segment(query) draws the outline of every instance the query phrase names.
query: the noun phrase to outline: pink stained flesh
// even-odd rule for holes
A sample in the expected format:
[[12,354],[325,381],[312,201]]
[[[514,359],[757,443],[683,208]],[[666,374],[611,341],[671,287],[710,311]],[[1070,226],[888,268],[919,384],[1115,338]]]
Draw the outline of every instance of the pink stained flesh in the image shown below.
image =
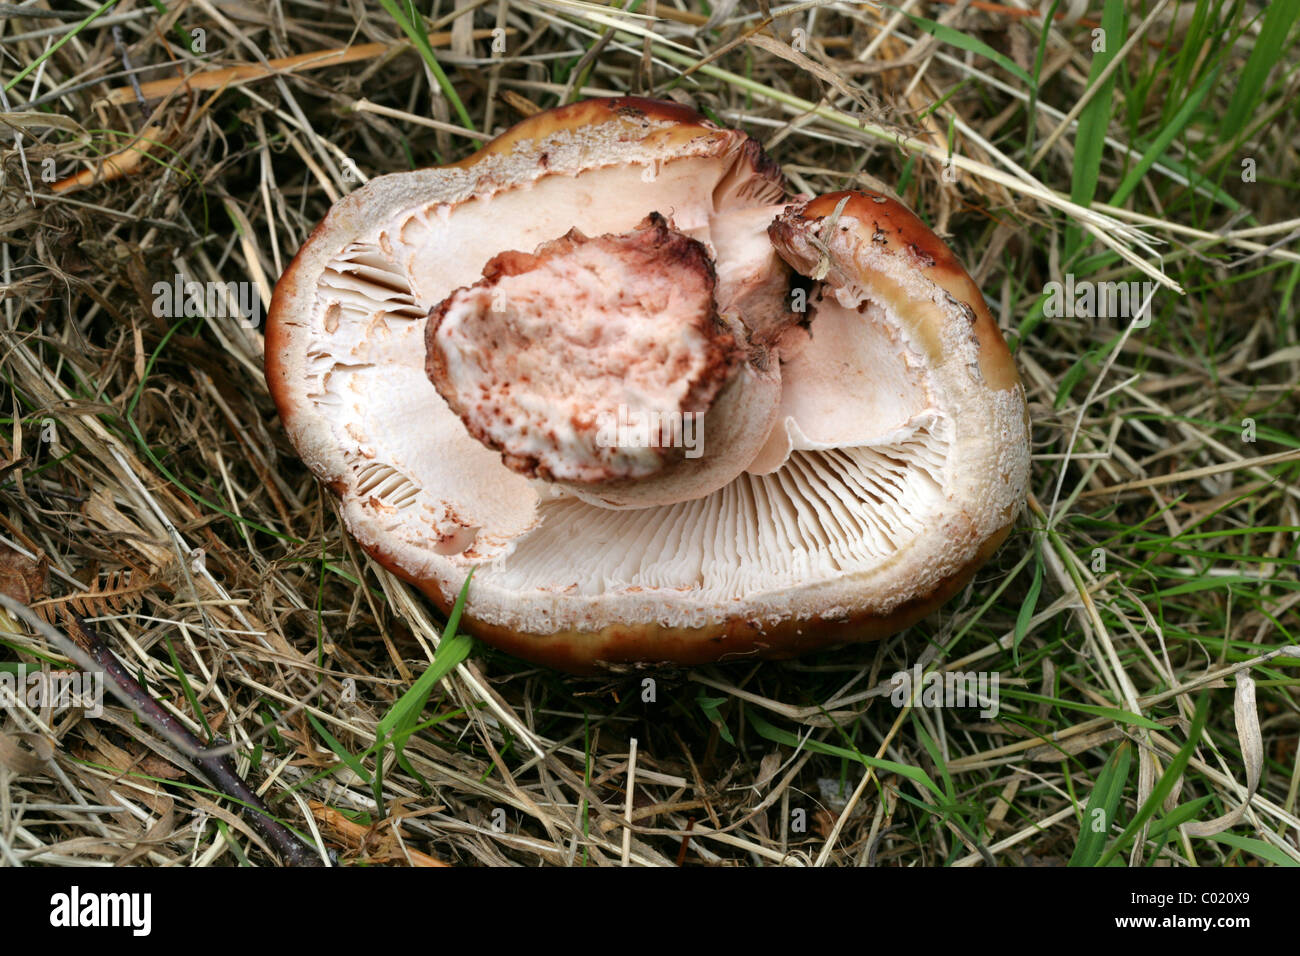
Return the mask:
[[[520,473],[555,481],[593,483],[654,475],[682,453],[669,442],[669,424],[688,414],[702,416],[743,359],[743,349],[716,316],[714,268],[705,246],[673,229],[663,217],[653,213],[628,233],[589,238],[575,230],[528,253],[509,250],[489,260],[480,283],[456,290],[431,311],[427,332],[427,374],[476,439],[501,452],[504,463]],[[652,426],[641,430],[642,444],[616,431],[619,422]]]

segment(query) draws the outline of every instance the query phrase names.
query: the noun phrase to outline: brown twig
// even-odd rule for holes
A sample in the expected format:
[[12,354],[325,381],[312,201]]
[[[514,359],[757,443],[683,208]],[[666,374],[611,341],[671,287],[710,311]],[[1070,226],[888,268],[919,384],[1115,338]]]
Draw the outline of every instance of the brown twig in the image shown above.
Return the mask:
[[381,834],[381,827],[392,827],[395,831],[399,824],[395,819],[384,820],[369,827],[351,820],[338,810],[318,801],[311,801],[309,805],[314,817],[351,849],[358,853],[367,853],[367,863],[384,863],[405,862],[414,867],[450,867],[449,863],[430,855],[404,846],[391,834]]
[[287,865],[312,867],[324,865],[320,855],[287,827],[273,818],[262,799],[240,778],[228,753],[215,753],[150,696],[120,662],[94,630],[78,615],[70,615],[69,635],[103,670],[106,679],[149,723],[163,728],[184,747],[178,751],[190,765],[190,769],[247,811],[249,821]]
[[151,147],[166,141],[159,138],[163,133],[162,127],[151,124],[143,129],[133,142],[126,147],[107,156],[95,163],[92,168],[82,170],[50,185],[51,190],[56,193],[63,193],[102,183],[114,181],[132,173],[142,165]]
[[[111,105],[131,102],[138,94],[147,99],[162,98],[185,86],[195,90],[217,90],[279,75],[324,68],[374,58],[409,45],[404,41],[396,43],[369,43],[329,50],[316,51],[268,60],[265,64],[247,64],[226,68],[192,73],[185,76],[164,78],[139,84],[137,89],[130,86],[117,87],[109,91],[106,98]],[[432,46],[447,46],[451,40],[451,32],[430,34],[428,38]],[[490,38],[493,30],[474,30],[473,39]],[[507,36],[514,33],[514,29],[506,29]]]

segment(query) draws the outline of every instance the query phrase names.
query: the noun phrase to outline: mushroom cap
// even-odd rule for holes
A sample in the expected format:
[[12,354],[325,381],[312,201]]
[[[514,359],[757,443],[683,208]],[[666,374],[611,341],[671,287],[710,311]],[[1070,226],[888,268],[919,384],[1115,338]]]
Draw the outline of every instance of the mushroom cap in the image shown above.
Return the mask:
[[[742,132],[722,129],[677,104],[625,98],[584,102],[533,116],[456,165],[380,177],[336,203],[277,283],[266,334],[266,377],[291,440],[305,462],[340,499],[345,524],[366,552],[448,610],[471,568],[475,570],[461,626],[510,654],[577,673],[660,663],[689,665],[745,655],[788,656],[830,644],[879,638],[912,624],[957,592],[1006,536],[1026,490],[1028,443],[1024,397],[1011,356],[976,286],[940,239],[897,201],[871,193],[843,193],[792,204],[777,166]],[[719,309],[744,319],[780,392],[775,412],[733,401],[746,438],[761,449],[746,470],[706,495],[619,511],[513,471],[473,436],[424,373],[426,316],[453,291],[475,284],[489,260],[506,251],[530,252],[576,229],[586,236],[625,233],[656,211],[709,250],[716,262]],[[786,267],[815,278],[804,325],[788,327],[780,303]]]

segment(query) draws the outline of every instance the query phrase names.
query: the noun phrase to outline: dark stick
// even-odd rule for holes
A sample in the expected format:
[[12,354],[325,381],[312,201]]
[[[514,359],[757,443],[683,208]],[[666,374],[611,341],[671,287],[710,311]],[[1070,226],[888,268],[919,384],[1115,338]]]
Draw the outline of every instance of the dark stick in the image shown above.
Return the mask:
[[147,123],[149,119],[149,114],[144,100],[136,71],[132,67],[124,41],[120,25],[114,24],[111,30],[115,45],[122,61],[124,69],[128,76],[136,98],[136,104],[143,119]]
[[149,724],[160,727],[179,744],[178,751],[190,765],[188,769],[204,779],[216,789],[245,806],[250,823],[276,851],[286,865],[311,867],[324,865],[319,853],[282,824],[272,818],[264,802],[239,776],[228,752],[215,753],[177,719],[154,701],[116,657],[94,630],[79,616],[71,615],[70,637],[92,658],[122,697],[129,700]]

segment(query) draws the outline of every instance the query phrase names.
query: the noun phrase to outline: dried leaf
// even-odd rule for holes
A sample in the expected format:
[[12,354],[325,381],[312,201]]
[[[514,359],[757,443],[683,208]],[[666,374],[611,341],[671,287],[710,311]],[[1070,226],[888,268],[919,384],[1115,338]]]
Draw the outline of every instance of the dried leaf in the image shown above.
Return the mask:
[[1201,837],[1212,836],[1230,828],[1240,821],[1260,782],[1263,764],[1263,744],[1255,696],[1255,683],[1247,673],[1237,675],[1237,683],[1234,701],[1234,716],[1247,777],[1247,793],[1241,804],[1227,813],[1209,821],[1188,823],[1183,826],[1189,835]]
[[68,610],[82,617],[94,617],[112,614],[119,614],[137,607],[144,593],[153,583],[153,577],[136,569],[125,568],[107,574],[103,580],[88,590],[45,599],[33,604],[31,608],[52,624],[59,610]]
[[31,605],[45,597],[48,592],[48,557],[42,553],[34,560],[6,543],[0,542],[0,592],[25,605]]
[[19,775],[42,774],[53,757],[53,747],[45,738],[37,734],[27,733],[0,734],[0,765]]

